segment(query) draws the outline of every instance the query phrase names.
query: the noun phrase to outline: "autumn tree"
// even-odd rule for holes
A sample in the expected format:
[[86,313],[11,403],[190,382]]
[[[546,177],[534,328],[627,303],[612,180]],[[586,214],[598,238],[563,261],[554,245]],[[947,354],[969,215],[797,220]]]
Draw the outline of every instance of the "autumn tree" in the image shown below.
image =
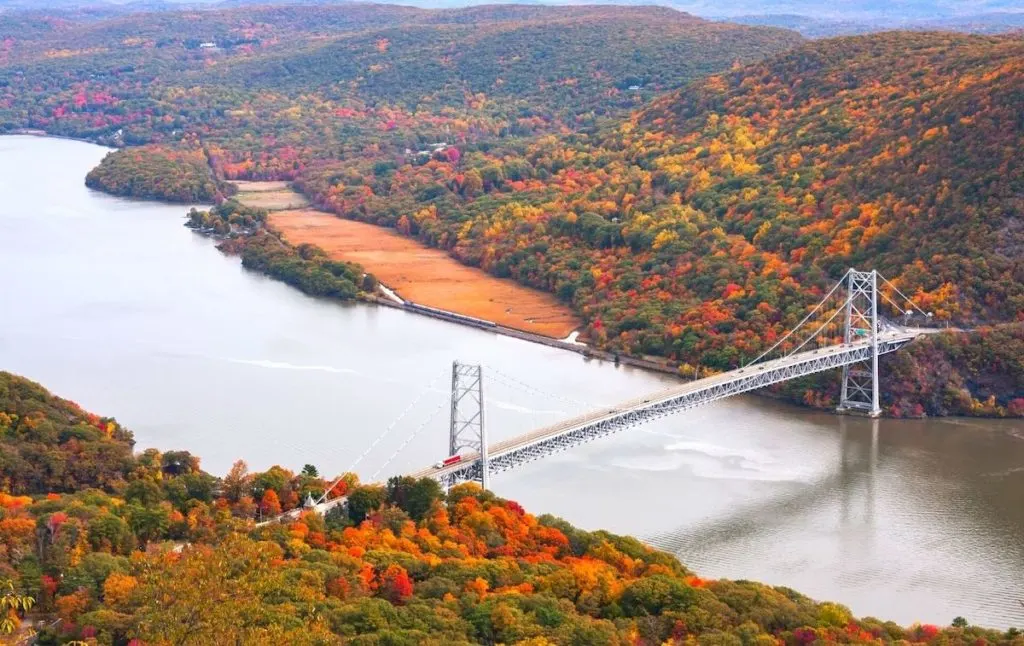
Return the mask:
[[268,619],[276,592],[284,587],[281,569],[273,567],[273,561],[283,556],[279,547],[266,543],[256,543],[240,537],[233,537],[216,548],[201,546],[186,547],[180,554],[164,552],[147,555],[135,596],[140,608],[134,615],[134,635],[143,642],[158,644],[204,645],[214,643],[284,643],[303,644],[324,643],[326,628],[314,620],[287,628]]
[[413,595],[413,585],[406,570],[398,564],[393,564],[388,566],[380,576],[380,593],[393,604],[401,604],[407,601]]
[[227,500],[233,503],[238,502],[243,496],[248,494],[251,486],[251,479],[246,462],[243,460],[238,460],[233,463],[231,468],[227,475],[222,479],[221,489],[222,493]]
[[261,499],[260,506],[260,510],[264,516],[275,516],[281,514],[282,508],[276,492],[272,489],[266,489]]
[[34,598],[17,592],[12,581],[8,580],[0,582],[0,635],[12,634],[19,627],[21,616],[32,608],[35,602]]

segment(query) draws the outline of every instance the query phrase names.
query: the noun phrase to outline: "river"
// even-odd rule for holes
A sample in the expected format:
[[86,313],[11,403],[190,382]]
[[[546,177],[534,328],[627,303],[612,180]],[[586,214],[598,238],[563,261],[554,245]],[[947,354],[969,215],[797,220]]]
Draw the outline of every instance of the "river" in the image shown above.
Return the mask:
[[[568,416],[591,404],[611,403],[664,387],[667,377],[585,359],[571,353],[386,308],[326,303],[249,272],[182,225],[185,208],[113,198],[84,188],[83,177],[107,151],[76,141],[17,136],[0,138],[0,368],[24,375],[98,413],[113,415],[134,431],[139,447],[182,448],[202,456],[204,469],[221,475],[240,457],[257,470],[278,463],[295,470],[310,462],[331,474],[353,466],[367,481],[431,463],[446,455],[446,401],[452,359],[484,364],[487,425],[492,441]],[[703,576],[762,580],[849,605],[855,613],[899,621],[947,624],[957,615],[993,628],[1024,624],[1024,423],[1005,420],[872,421],[807,411],[756,397],[741,397],[649,424],[494,477],[493,490],[537,513],[555,513],[582,527],[634,534],[670,551]]]

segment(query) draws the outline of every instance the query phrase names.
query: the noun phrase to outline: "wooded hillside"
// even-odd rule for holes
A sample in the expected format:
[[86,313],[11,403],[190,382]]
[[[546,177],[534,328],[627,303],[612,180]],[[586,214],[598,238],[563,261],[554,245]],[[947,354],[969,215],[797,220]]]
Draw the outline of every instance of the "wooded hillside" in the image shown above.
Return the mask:
[[[841,604],[813,601],[791,589],[744,581],[708,580],[689,571],[674,558],[626,537],[580,530],[555,517],[537,516],[472,484],[455,486],[446,495],[435,481],[394,478],[385,484],[362,484],[350,473],[337,492],[348,496],[347,508],[324,517],[307,513],[294,522],[255,528],[253,518],[274,515],[324,491],[326,483],[312,464],[297,473],[278,467],[251,474],[240,461],[220,480],[202,472],[198,459],[188,453],[148,450],[139,455],[123,454],[116,480],[36,481],[22,475],[25,466],[7,467],[13,481],[28,484],[15,493],[0,488],[0,583],[11,581],[13,592],[35,598],[34,616],[45,620],[38,639],[42,643],[141,644],[461,644],[598,645],[719,644],[905,643],[1022,645],[1021,632],[984,630],[959,619],[949,628],[921,624],[908,628],[873,618],[857,619]],[[43,450],[63,451],[62,429],[83,436],[83,442],[125,442],[131,435],[108,419],[87,413],[24,379],[0,371],[0,438],[30,435]]]
[[723,368],[757,355],[784,328],[799,319],[829,281],[850,266],[878,268],[938,319],[966,322],[1017,320],[1024,308],[1024,242],[1020,220],[1024,182],[1024,125],[1018,105],[1024,86],[1024,41],[938,34],[887,34],[818,42],[762,64],[707,79],[657,101],[618,126],[572,136],[465,149],[454,161],[440,155],[395,166],[355,159],[306,170],[299,183],[325,207],[340,214],[406,229],[470,262],[554,292],[575,304],[589,321],[589,338],[634,353],[655,353]]
[[[803,43],[790,32],[709,23],[661,7],[491,7],[444,11],[360,5],[350,7],[257,8],[135,16],[100,21],[48,20],[7,40],[7,64],[0,68],[0,118],[7,127],[29,127],[127,145],[152,144],[175,150],[202,148],[217,179],[292,180],[322,209],[413,235],[471,265],[555,294],[581,314],[587,342],[618,352],[667,357],[685,373],[738,366],[773,344],[847,267],[877,268],[938,320],[969,327],[1024,319],[1024,201],[1023,39],[934,33],[890,33]],[[1024,394],[1013,389],[999,394],[999,408]]]

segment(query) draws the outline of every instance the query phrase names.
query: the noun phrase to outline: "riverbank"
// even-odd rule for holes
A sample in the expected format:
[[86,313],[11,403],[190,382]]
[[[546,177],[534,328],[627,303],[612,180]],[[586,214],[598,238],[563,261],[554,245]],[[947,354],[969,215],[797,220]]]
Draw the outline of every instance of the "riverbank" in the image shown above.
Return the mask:
[[[571,310],[553,296],[459,263],[441,250],[433,249],[389,229],[346,219],[324,212],[305,207],[309,202],[285,182],[235,182],[239,192],[236,197],[243,205],[270,210],[268,225],[292,245],[312,244],[320,248],[332,259],[358,263],[404,301],[496,324],[496,331],[547,343],[568,338],[580,325],[580,321]],[[390,299],[381,299],[382,304],[411,309]],[[418,313],[444,318],[444,314],[412,309]],[[579,348],[567,343],[557,343],[558,347]],[[453,318],[457,323],[473,323]]]
[[121,148],[122,144],[110,141],[106,138],[98,137],[91,138],[70,136],[68,135],[54,134],[41,129],[29,128],[15,128],[10,130],[0,131],[0,136],[28,136],[42,138],[48,138],[85,143],[103,147],[111,150],[115,150]]
[[408,311],[421,315],[448,321],[493,332],[507,336],[583,355],[585,357],[611,362],[617,365],[625,365],[650,371],[675,376],[681,376],[677,365],[668,362],[662,362],[628,356],[597,349],[575,340],[574,333],[563,339],[557,339],[500,325],[488,325],[484,321],[448,316],[444,310],[431,311],[407,302],[400,303],[385,297],[378,296],[373,301],[381,306]]
[[380,281],[380,293],[370,297],[378,305],[480,329],[601,360],[680,377],[678,366],[674,363],[627,356],[594,348],[575,339],[579,320],[551,296],[493,276],[460,263],[446,254],[386,228],[346,219],[314,209],[289,206],[308,202],[286,182],[261,182],[235,181],[238,192],[234,198],[246,206],[270,210],[267,223],[291,245],[314,244],[333,259],[358,263]]
[[[89,409],[113,414],[134,433],[139,447],[191,450],[206,471],[224,475],[243,456],[253,471],[313,464],[323,473],[343,473],[384,431],[391,430],[357,466],[366,479],[384,480],[447,456],[450,365],[455,359],[484,365],[487,434],[495,442],[558,422],[593,407],[660,391],[668,378],[501,335],[381,307],[348,306],[304,296],[299,290],[241,267],[238,260],[216,252],[211,241],[182,227],[183,207],[115,198],[86,189],[81,177],[106,154],[101,148],[68,141],[23,137],[4,140],[1,226],[8,244],[0,258],[0,273],[19,277],[0,290],[0,310],[18,314],[0,319],[0,350],[6,370],[29,376]],[[496,493],[581,526],[640,536],[684,558],[702,576],[761,580],[845,604],[862,614],[946,625],[959,614],[980,625],[1024,625],[1018,599],[1024,599],[1022,554],[1024,445],[1009,434],[1022,428],[1019,420],[867,420],[821,413],[753,397],[737,397],[592,442],[498,475],[491,481]]]
[[[590,348],[574,340],[580,321],[553,296],[463,265],[442,251],[430,248],[387,228],[349,220],[310,208],[301,208],[309,202],[286,182],[239,182],[225,188],[239,191],[239,202],[271,212],[268,220],[275,233],[294,247],[307,243],[323,251],[322,258],[357,263],[381,281],[382,289],[376,291],[372,279],[359,298],[422,315],[482,329],[587,356],[676,376],[692,377],[690,367],[655,357],[636,357]],[[1014,350],[989,343],[988,357],[1009,356],[991,362],[965,355],[962,348],[970,344],[964,336],[945,344],[938,354],[922,347],[910,365],[906,354],[884,359],[886,380],[883,385],[885,413],[894,417],[954,416],[991,417],[1021,417],[1024,413],[1024,370]],[[830,375],[818,375],[780,386],[763,393],[799,405],[826,410],[834,409],[838,400],[837,382]],[[337,291],[323,286],[301,288],[312,295],[328,295]],[[1006,337],[1014,348],[1022,342],[1020,331]],[[945,376],[937,381],[925,378],[933,373]]]

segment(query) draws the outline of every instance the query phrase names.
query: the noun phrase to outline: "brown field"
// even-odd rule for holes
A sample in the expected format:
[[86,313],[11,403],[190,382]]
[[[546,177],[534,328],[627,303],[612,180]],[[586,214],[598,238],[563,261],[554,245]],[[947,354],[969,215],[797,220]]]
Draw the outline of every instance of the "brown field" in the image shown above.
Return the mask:
[[247,206],[269,210],[300,209],[309,205],[309,201],[301,194],[291,188],[288,182],[259,182],[238,181],[233,182],[239,190],[235,197],[239,202]]
[[579,322],[568,307],[561,304],[551,295],[524,287],[512,281],[493,277],[481,270],[462,265],[442,251],[426,247],[389,229],[336,217],[330,214],[309,209],[274,212],[270,217],[270,224],[292,244],[313,243],[335,259],[357,262],[403,298],[413,302],[495,322],[501,325],[562,340],[579,326]]

